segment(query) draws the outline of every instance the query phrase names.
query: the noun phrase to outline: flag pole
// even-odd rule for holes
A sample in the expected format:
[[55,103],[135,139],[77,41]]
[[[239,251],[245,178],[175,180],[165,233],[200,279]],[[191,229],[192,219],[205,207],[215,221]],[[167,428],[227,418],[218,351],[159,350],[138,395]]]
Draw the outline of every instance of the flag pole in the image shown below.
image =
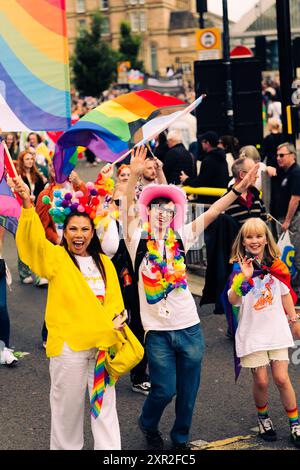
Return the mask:
[[2,136],[2,131],[0,128],[0,141],[2,144],[4,148],[8,159],[12,169],[14,173],[14,176],[17,177],[18,175],[17,171],[16,170],[15,166],[11,157],[9,150],[5,141]]
[[125,157],[131,153],[133,149],[131,149],[129,150],[115,161],[111,163],[112,167],[116,164],[123,160]]

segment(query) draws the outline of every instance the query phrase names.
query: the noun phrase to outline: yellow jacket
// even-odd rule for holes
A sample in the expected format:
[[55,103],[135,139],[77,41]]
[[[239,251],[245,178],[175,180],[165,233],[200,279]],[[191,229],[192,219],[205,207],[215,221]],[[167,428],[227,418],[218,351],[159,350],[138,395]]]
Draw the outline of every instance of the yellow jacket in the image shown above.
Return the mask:
[[65,249],[61,246],[54,245],[46,239],[44,229],[33,207],[28,209],[23,208],[16,233],[16,242],[20,258],[25,263],[37,274],[48,279],[49,283],[45,318],[48,331],[47,348],[47,356],[59,356],[65,341],[73,351],[86,350],[94,347],[104,349],[119,343],[123,334],[113,329],[113,317],[124,309],[123,301],[117,275],[114,266],[107,256],[100,254],[106,273],[106,290],[104,304],[102,305],[92,291],[79,270],[75,265]]

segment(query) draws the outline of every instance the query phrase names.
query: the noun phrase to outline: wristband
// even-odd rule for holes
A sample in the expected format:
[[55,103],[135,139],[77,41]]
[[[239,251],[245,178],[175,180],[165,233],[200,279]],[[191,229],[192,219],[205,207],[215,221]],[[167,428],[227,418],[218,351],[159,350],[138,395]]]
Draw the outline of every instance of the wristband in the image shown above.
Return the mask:
[[241,192],[240,192],[237,190],[236,189],[233,185],[231,188],[231,191],[238,196],[239,196],[243,193]]
[[298,312],[295,317],[291,318],[288,319],[289,324],[292,324],[300,322],[300,315]]
[[235,275],[232,282],[231,289],[239,296],[244,296],[254,287],[254,283],[252,278],[248,279],[250,280],[245,281],[244,277],[245,276],[241,273]]

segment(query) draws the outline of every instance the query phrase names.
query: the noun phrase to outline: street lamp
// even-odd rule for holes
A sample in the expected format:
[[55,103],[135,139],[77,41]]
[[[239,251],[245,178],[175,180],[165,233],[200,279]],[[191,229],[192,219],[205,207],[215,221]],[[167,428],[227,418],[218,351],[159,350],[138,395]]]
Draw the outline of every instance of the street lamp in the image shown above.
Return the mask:
[[232,91],[231,69],[230,50],[230,43],[229,30],[228,15],[227,0],[222,0],[223,4],[223,59],[225,68],[226,86],[226,112],[228,132],[232,136],[234,132],[234,123]]

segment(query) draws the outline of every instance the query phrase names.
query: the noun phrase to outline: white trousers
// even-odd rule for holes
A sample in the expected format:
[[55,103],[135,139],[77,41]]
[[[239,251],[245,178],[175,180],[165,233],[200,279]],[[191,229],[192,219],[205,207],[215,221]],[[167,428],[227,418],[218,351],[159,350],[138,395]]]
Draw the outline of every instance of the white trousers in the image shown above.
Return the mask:
[[[84,442],[83,430],[84,422],[85,394],[88,386],[90,397],[92,392],[94,380],[94,375],[95,357],[97,350],[94,348],[89,350],[77,352],[70,349],[65,342],[61,355],[50,358],[50,372],[51,384],[50,395],[51,417],[51,427],[50,450],[78,450],[82,449]],[[121,446],[120,431],[116,407],[116,400],[115,387],[108,385],[105,390],[102,407],[100,414],[96,419],[91,416],[91,427],[94,440],[94,450],[120,450]]]

